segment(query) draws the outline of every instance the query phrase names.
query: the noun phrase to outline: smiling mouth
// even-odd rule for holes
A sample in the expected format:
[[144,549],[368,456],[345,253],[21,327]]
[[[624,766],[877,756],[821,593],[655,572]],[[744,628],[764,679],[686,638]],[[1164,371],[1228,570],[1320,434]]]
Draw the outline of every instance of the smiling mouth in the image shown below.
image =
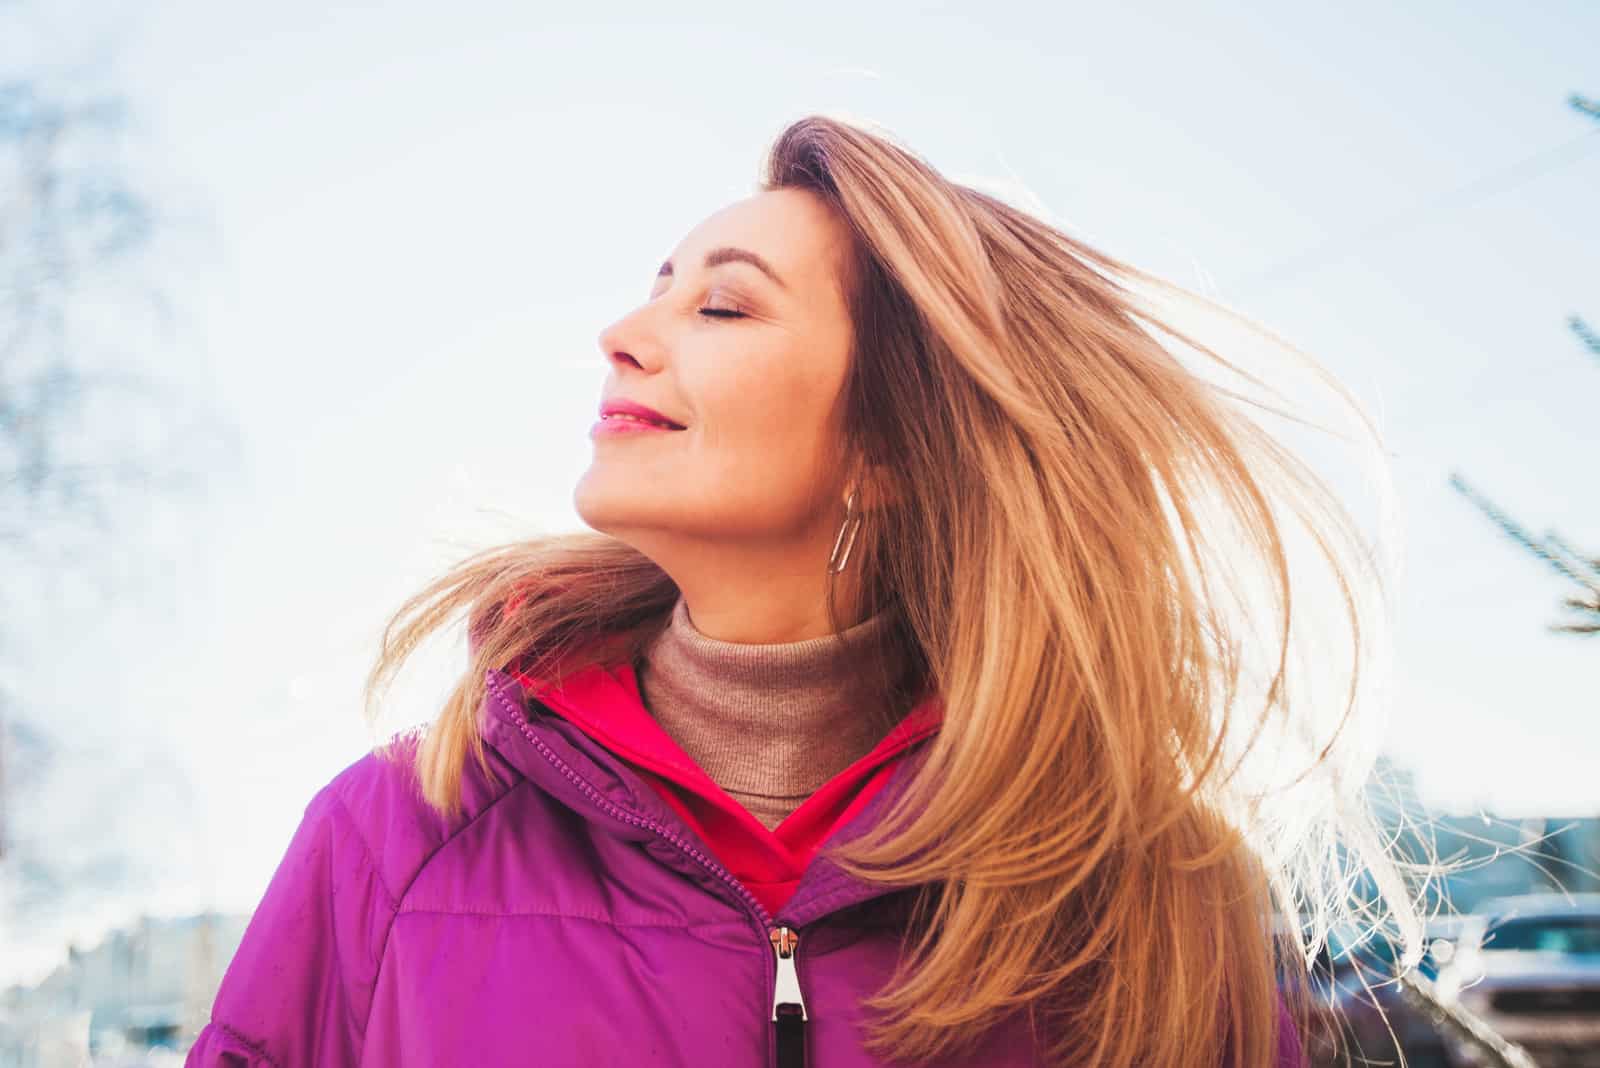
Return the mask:
[[651,420],[625,413],[615,412],[602,416],[602,422],[619,422],[636,423],[648,427],[671,430],[681,430],[687,428],[670,422]]

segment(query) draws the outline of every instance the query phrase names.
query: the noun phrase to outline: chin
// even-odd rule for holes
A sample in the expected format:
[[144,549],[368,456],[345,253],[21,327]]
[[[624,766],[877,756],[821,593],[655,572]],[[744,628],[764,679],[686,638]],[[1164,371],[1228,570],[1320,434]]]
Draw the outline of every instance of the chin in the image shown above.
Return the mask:
[[616,509],[613,501],[607,499],[610,495],[589,484],[590,479],[586,476],[578,482],[572,497],[572,503],[575,511],[585,524],[597,530],[603,530],[607,523],[607,519]]
[[572,497],[573,508],[584,523],[596,531],[616,535],[625,530],[651,525],[650,509],[641,506],[638,493],[630,487],[622,485],[604,485],[587,474],[578,482]]

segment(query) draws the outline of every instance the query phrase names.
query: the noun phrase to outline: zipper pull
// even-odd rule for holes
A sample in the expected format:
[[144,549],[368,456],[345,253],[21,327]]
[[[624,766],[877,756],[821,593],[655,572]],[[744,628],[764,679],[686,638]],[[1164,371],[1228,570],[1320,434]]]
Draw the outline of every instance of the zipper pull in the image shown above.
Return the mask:
[[772,1016],[777,1032],[777,1068],[805,1068],[805,1022],[808,1018],[800,988],[794,956],[800,936],[786,925],[769,929],[769,940],[775,952],[777,969]]

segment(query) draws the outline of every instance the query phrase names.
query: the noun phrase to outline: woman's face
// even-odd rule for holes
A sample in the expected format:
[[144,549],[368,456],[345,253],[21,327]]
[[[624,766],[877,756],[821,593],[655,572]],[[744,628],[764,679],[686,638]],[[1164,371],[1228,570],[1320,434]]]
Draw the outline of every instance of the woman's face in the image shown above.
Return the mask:
[[849,234],[823,201],[808,191],[786,189],[760,193],[719,210],[690,231],[662,266],[645,302],[602,330],[598,342],[611,367],[600,400],[625,399],[646,405],[686,429],[594,433],[592,463],[575,488],[574,506],[588,525],[624,540],[672,570],[663,556],[716,541],[720,550],[745,547],[810,570],[824,564],[843,515],[840,466],[841,391],[846,375],[852,331],[840,274]]

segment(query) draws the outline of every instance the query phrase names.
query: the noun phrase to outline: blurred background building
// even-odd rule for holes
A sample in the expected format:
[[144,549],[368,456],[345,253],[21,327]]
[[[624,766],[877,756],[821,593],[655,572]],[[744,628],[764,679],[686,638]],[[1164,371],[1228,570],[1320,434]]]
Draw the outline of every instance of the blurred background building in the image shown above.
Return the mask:
[[37,1068],[68,1063],[127,1064],[161,1064],[164,1058],[177,1064],[209,1016],[210,1008],[226,966],[241,940],[248,916],[211,914],[165,919],[142,917],[133,928],[115,930],[93,948],[69,947],[66,960],[37,985],[8,987],[0,998],[0,1068]]

